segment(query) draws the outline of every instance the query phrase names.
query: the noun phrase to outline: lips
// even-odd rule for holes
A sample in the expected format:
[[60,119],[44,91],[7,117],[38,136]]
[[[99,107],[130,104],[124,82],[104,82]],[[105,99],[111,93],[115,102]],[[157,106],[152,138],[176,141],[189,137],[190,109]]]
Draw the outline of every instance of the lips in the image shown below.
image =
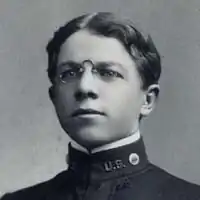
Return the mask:
[[72,115],[72,117],[75,117],[80,115],[89,114],[106,115],[104,113],[93,109],[77,109]]

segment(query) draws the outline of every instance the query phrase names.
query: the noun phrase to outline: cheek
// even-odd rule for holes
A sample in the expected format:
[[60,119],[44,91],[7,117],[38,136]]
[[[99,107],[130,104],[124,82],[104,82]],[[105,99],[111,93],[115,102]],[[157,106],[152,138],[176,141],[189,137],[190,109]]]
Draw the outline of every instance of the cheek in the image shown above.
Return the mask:
[[56,94],[55,103],[56,109],[60,112],[70,112],[73,108],[73,92],[71,88],[72,87],[67,88],[61,86],[56,88]]
[[106,88],[103,92],[102,98],[103,97],[104,104],[108,110],[109,111],[114,115],[125,114],[125,113],[130,111],[131,109],[131,112],[138,113],[140,109],[142,100],[142,95],[141,91],[139,87],[133,87],[125,85],[118,85],[115,87],[106,87]]

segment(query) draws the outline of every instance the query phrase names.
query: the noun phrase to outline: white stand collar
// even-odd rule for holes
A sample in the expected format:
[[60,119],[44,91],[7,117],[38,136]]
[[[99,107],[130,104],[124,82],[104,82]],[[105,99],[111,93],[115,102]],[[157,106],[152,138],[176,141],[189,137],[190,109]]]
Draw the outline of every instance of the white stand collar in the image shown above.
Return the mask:
[[[125,138],[123,138],[119,140],[112,142],[108,144],[103,145],[99,147],[97,147],[91,150],[92,155],[94,153],[95,153],[111,149],[119,147],[130,144],[131,143],[135,142],[140,139],[141,135],[140,136],[140,132],[138,129],[136,132],[132,133],[132,135]],[[89,154],[89,151],[84,147],[77,143],[76,141],[72,140],[71,143],[72,147],[76,149],[86,153]]]

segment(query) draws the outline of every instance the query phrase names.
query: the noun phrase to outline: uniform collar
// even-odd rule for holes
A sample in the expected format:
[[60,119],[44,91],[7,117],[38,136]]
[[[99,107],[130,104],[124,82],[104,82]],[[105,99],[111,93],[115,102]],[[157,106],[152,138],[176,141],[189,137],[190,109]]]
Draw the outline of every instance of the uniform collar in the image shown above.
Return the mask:
[[107,150],[115,148],[129,144],[137,141],[140,137],[141,136],[140,133],[139,128],[138,130],[132,133],[131,136],[129,136],[125,138],[123,138],[119,140],[112,142],[108,144],[103,145],[99,147],[93,149],[89,152],[86,148],[77,143],[76,141],[72,140],[71,142],[71,146],[76,149],[83,152],[88,153],[86,154],[91,154]]
[[70,142],[68,148],[68,160],[69,170],[73,172],[76,180],[84,183],[88,181],[99,181],[126,175],[127,174],[133,174],[138,172],[142,170],[147,166],[148,162],[144,144],[142,136],[139,139],[133,142],[113,148],[109,149],[104,149],[103,151],[99,151],[91,154],[81,151],[73,147]]

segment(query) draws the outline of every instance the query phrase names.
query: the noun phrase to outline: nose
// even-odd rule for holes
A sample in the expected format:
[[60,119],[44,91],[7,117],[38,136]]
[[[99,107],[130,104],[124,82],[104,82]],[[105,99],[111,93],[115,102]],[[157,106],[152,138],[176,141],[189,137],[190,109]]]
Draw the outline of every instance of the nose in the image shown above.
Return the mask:
[[84,73],[82,75],[78,84],[78,86],[74,96],[77,101],[82,101],[88,98],[95,99],[99,98],[98,97],[97,90],[97,86],[95,82],[94,77],[91,71],[92,70],[86,69]]

